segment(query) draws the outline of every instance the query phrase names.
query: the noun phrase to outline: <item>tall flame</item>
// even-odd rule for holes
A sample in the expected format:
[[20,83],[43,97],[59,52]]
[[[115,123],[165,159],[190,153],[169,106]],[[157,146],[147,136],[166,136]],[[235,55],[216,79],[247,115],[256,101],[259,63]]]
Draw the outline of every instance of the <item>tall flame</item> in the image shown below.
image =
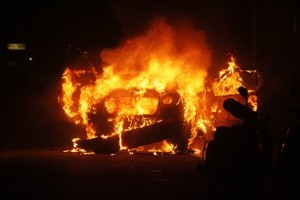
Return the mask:
[[[133,116],[142,116],[155,113],[159,102],[154,94],[150,95],[146,91],[153,90],[160,94],[163,94],[168,91],[175,91],[179,93],[184,104],[184,119],[190,130],[189,146],[192,146],[200,131],[204,134],[215,129],[212,118],[212,108],[217,106],[211,100],[212,93],[209,93],[205,82],[210,64],[211,60],[211,56],[210,51],[206,42],[206,37],[203,31],[193,29],[191,25],[178,25],[172,26],[163,19],[156,19],[152,23],[148,31],[141,35],[128,39],[116,49],[104,49],[100,54],[102,61],[107,65],[103,66],[103,73],[99,74],[95,73],[95,70],[88,69],[84,70],[72,70],[68,67],[65,71],[62,78],[62,88],[61,103],[64,110],[68,117],[74,120],[75,123],[84,126],[87,133],[87,140],[101,135],[104,138],[109,136],[118,134],[120,139],[120,149],[126,149],[122,143],[122,132],[124,131],[126,122],[128,130],[145,126],[157,123],[160,119],[140,118],[138,123]],[[222,96],[230,94],[236,94],[238,87],[243,85],[242,79],[239,75],[239,69],[232,57],[229,63],[229,67],[220,72],[220,77],[213,83],[212,88],[215,96]],[[96,131],[95,126],[89,119],[89,113],[96,112],[96,107],[105,99],[105,107],[109,114],[118,113],[112,120],[115,126],[110,134],[103,134]],[[88,74],[92,74],[95,80],[83,84],[81,78]],[[120,88],[126,90],[130,95],[123,95]],[[113,92],[117,93],[114,97],[106,98]]]

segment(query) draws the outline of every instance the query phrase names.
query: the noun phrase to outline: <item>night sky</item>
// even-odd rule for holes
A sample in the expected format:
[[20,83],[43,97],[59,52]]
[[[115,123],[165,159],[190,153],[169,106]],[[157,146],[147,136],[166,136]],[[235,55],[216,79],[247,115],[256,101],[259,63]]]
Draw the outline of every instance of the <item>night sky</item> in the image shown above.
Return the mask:
[[[293,87],[298,85],[299,75],[299,7],[294,3],[279,1],[258,1],[253,0],[237,1],[233,0],[223,1],[162,0],[158,1],[134,0],[107,0],[103,1],[42,1],[38,2],[16,1],[0,2],[0,32],[1,54],[5,54],[6,44],[10,42],[26,43],[29,50],[36,60],[34,67],[31,71],[34,75],[27,73],[28,78],[32,83],[38,78],[44,77],[57,80],[61,74],[69,60],[66,54],[66,49],[68,45],[99,54],[102,48],[115,47],[125,38],[139,34],[145,29],[152,18],[158,15],[167,17],[170,21],[182,18],[186,18],[192,21],[197,29],[204,30],[207,35],[207,40],[212,52],[213,63],[224,63],[228,61],[228,53],[233,53],[238,59],[239,64],[246,68],[254,68],[260,70],[264,80],[264,85],[260,91],[263,98],[263,114],[273,116],[272,123],[283,129],[290,124],[292,116],[286,111],[286,107],[292,102],[297,102],[290,92]],[[33,137],[42,144],[46,143],[43,136],[36,137],[46,127],[45,122],[39,122],[40,124]],[[14,143],[14,138],[25,139],[19,134],[12,134],[8,135],[1,134],[2,142]],[[65,142],[71,134],[64,136],[57,136],[61,130],[56,130],[57,133],[51,134],[50,140],[53,144],[59,139]],[[8,120],[6,124],[22,121],[22,117],[7,108],[12,117]],[[46,110],[50,110],[55,103],[53,92],[49,92],[38,97],[52,99],[51,104]],[[10,129],[9,125],[4,125],[4,132]],[[5,62],[1,62],[1,69],[5,68]],[[53,115],[59,116],[60,111],[56,111]],[[14,103],[19,104],[21,100],[17,99]],[[43,106],[50,103],[42,101]],[[34,119],[27,116],[28,120],[32,121]],[[37,141],[27,142],[32,144]],[[16,99],[13,93],[12,99]]]
[[[8,42],[25,42],[43,60],[64,60],[66,46],[70,44],[88,50],[100,50],[104,47],[113,47],[123,38],[138,34],[145,29],[152,18],[157,15],[165,16],[170,20],[175,20],[181,18],[188,18],[193,21],[195,27],[205,31],[208,37],[208,42],[216,60],[221,59],[229,52],[234,54],[240,59],[241,65],[246,66],[257,64],[275,47],[285,43],[284,38],[291,39],[298,14],[296,4],[273,1],[257,1],[253,0],[239,1],[234,0],[224,1],[194,1],[190,0],[182,1],[165,0],[161,1],[131,0],[118,0],[106,1],[62,1],[34,2],[16,1],[2,2],[0,6],[1,16],[1,31],[0,35],[2,48]],[[256,57],[252,58],[254,53]]]

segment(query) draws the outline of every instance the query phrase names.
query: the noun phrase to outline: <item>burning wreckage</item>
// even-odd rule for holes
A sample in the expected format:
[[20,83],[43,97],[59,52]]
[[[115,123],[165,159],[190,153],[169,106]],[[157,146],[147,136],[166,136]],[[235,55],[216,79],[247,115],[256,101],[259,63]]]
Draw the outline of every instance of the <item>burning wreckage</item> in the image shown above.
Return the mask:
[[[175,88],[159,92],[153,89],[139,89],[135,88],[125,89],[116,89],[111,91],[99,101],[92,106],[86,114],[86,130],[88,134],[88,139],[74,139],[74,148],[90,151],[97,153],[115,153],[123,149],[127,149],[133,151],[179,152],[191,152],[198,151],[202,148],[201,146],[214,130],[214,127],[221,124],[230,125],[233,123],[239,123],[237,118],[231,117],[222,109],[222,104],[225,99],[231,97],[241,100],[238,94],[232,94],[226,89],[227,94],[218,94],[206,92],[206,97],[211,99],[211,110],[203,109],[211,114],[210,121],[206,121],[207,127],[203,126],[198,120],[196,135],[192,139],[192,122],[185,119],[185,100]],[[92,70],[79,71],[67,69],[64,74],[63,79],[63,101],[72,100],[70,104],[65,103],[65,110],[68,115],[73,118],[76,124],[82,124],[80,116],[71,110],[75,103],[74,99],[80,98],[80,88],[84,88],[84,84],[89,85],[86,79],[95,80],[94,71]],[[227,71],[227,76],[220,77],[215,84],[224,84],[225,79],[235,82],[234,73],[240,74],[243,70],[231,71],[230,68],[236,64],[232,60]],[[257,102],[255,93],[251,93],[249,103],[255,111]],[[254,71],[246,71],[245,73],[252,77],[258,74]],[[79,99],[77,99],[77,107],[80,104]],[[72,86],[75,90],[66,89]],[[71,90],[71,93],[66,93]],[[99,132],[102,135],[98,136]]]
[[[227,69],[220,70],[219,77],[208,82],[208,67],[210,63],[210,52],[205,44],[202,32],[188,29],[184,31],[191,33],[189,38],[182,40],[182,44],[174,44],[179,32],[163,21],[156,21],[146,35],[133,38],[127,41],[119,49],[104,49],[100,55],[104,63],[110,63],[98,70],[95,65],[81,70],[68,68],[63,72],[61,92],[59,99],[62,107],[66,114],[72,121],[85,129],[87,135],[85,139],[73,138],[74,152],[116,153],[123,149],[132,152],[144,152],[183,153],[200,152],[206,140],[211,139],[216,126],[239,123],[239,119],[233,117],[224,111],[222,104],[224,100],[230,97],[243,101],[237,91],[240,86],[249,87],[257,86],[258,74],[253,70],[242,70],[235,64],[235,60],[232,56]],[[257,101],[255,90],[250,89],[248,104],[252,109],[256,111]],[[153,39],[154,37],[158,41],[154,46]]]
[[[183,114],[183,104],[180,95],[176,92],[172,92],[161,94],[153,90],[146,90],[140,95],[141,91],[134,90],[117,90],[108,95],[97,107],[95,113],[91,113],[89,117],[97,132],[106,133],[114,132],[115,123],[114,119],[117,117],[123,118],[122,120],[123,132],[105,138],[99,137],[87,140],[79,140],[78,145],[84,149],[89,149],[97,153],[113,153],[121,150],[119,145],[121,141],[122,145],[129,149],[135,148],[164,140],[168,140],[172,143],[176,145],[178,150],[182,151],[186,150],[188,138],[185,136],[183,128],[184,121]],[[142,108],[146,106],[147,109],[144,109],[142,115],[137,113],[131,116],[117,116],[124,106],[127,109],[134,109],[138,107]],[[115,108],[104,106],[111,102]],[[132,130],[132,123],[137,128]],[[114,109],[119,107],[118,111]],[[135,108],[129,108],[133,106]],[[126,112],[125,110],[120,112]]]

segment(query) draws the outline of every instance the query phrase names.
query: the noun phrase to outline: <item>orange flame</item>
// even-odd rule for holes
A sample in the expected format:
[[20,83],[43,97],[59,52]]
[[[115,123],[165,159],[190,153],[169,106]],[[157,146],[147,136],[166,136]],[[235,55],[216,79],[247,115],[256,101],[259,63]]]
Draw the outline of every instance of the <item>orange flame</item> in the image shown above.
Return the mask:
[[[157,19],[151,25],[148,31],[144,34],[127,40],[117,49],[104,49],[100,54],[102,61],[107,64],[103,68],[103,73],[99,75],[90,69],[76,70],[66,69],[62,77],[62,94],[60,100],[65,113],[77,124],[84,125],[88,139],[100,136],[104,138],[118,134],[120,150],[128,148],[122,145],[122,132],[133,129],[151,125],[160,121],[161,119],[142,117],[138,123],[133,116],[142,116],[154,114],[159,104],[156,94],[163,94],[167,91],[174,90],[179,93],[184,104],[184,119],[190,130],[189,146],[192,147],[200,132],[207,134],[215,129],[212,115],[217,111],[217,106],[210,100],[205,83],[207,73],[211,60],[211,55],[206,42],[204,31],[195,30],[189,25],[172,26],[163,19]],[[215,96],[221,96],[237,94],[237,88],[243,85],[243,81],[239,74],[239,68],[232,56],[228,68],[221,71],[220,76],[211,86]],[[115,116],[108,119],[114,122],[114,127],[111,133],[98,133],[94,124],[89,121],[89,114],[97,111],[96,107],[104,100],[104,106],[108,113]],[[174,148],[171,143],[163,142],[160,148],[166,151]],[[95,80],[83,84],[82,79],[88,74],[92,75]],[[165,98],[165,104],[172,99]],[[251,102],[255,103],[255,98],[251,98]],[[156,91],[156,93],[148,92],[149,90]]]
[[[239,94],[237,88],[242,87],[240,86],[244,87],[244,82],[240,74],[241,74],[242,71],[239,66],[237,66],[235,62],[235,59],[232,55],[228,64],[229,65],[227,69],[224,69],[219,72],[219,78],[215,80],[212,87],[214,92],[215,96],[226,96]],[[250,93],[248,101],[253,110],[257,111],[257,97],[254,93],[256,92],[253,90],[248,90],[249,94]],[[250,74],[254,73],[257,74],[257,70],[245,70],[245,72]]]

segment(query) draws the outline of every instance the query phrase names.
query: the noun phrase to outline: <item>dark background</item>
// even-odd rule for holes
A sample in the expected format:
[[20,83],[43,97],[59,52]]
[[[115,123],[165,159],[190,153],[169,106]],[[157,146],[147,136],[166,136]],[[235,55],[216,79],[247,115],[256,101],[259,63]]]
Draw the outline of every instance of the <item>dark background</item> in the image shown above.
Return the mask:
[[[293,111],[299,103],[299,59],[299,7],[294,3],[279,1],[257,1],[253,0],[235,1],[196,1],[186,0],[182,1],[166,0],[156,1],[134,0],[104,1],[54,1],[38,2],[12,1],[0,3],[1,101],[2,108],[0,141],[1,149],[22,148],[64,148],[70,145],[71,139],[76,136],[84,137],[84,131],[69,122],[57,102],[59,91],[60,78],[67,64],[71,63],[83,51],[88,51],[97,59],[102,48],[115,47],[125,38],[141,33],[147,26],[152,17],[158,15],[164,16],[171,20],[186,18],[192,20],[197,28],[206,32],[207,36],[207,42],[212,52],[213,66],[223,66],[228,60],[228,54],[232,53],[237,59],[238,64],[243,68],[259,70],[262,81],[258,94],[260,98],[260,106],[259,111],[266,122],[275,141],[279,146],[287,127],[298,123],[297,118]],[[16,42],[28,44],[25,52],[18,53],[7,51],[6,44]],[[21,60],[17,68],[11,68],[7,62],[12,59]],[[75,56],[70,55],[70,49],[79,51]],[[30,57],[34,58],[30,62],[26,59]]]

